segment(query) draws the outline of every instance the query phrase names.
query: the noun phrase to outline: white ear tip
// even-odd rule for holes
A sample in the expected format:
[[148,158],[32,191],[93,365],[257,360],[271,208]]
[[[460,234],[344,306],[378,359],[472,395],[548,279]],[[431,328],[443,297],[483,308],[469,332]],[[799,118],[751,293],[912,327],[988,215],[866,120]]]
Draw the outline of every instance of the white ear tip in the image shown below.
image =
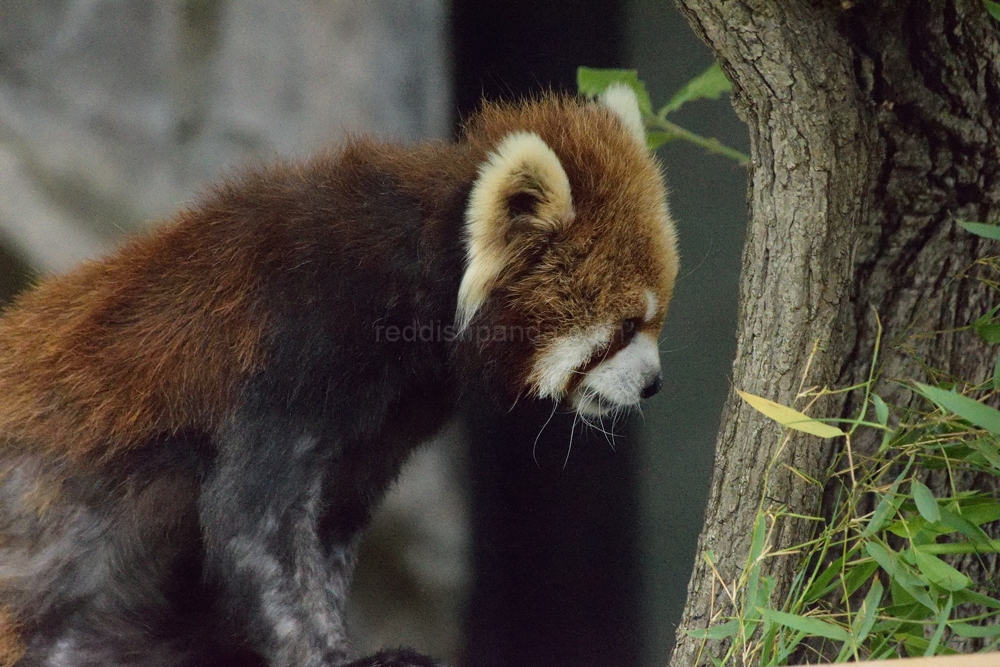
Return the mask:
[[617,115],[640,144],[646,146],[646,141],[644,125],[636,94],[630,86],[620,83],[613,83],[600,96],[600,103]]

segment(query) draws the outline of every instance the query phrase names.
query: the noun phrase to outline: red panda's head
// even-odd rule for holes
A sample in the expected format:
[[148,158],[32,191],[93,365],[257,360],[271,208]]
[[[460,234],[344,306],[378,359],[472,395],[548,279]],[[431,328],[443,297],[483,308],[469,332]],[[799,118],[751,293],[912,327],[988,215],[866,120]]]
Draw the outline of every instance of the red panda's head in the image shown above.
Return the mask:
[[458,298],[456,326],[477,348],[480,362],[511,391],[565,403],[584,415],[596,416],[637,403],[660,389],[661,377],[657,340],[672,293],[678,267],[674,225],[669,214],[661,172],[645,143],[641,118],[634,92],[623,86],[611,88],[596,104],[555,96],[517,106],[487,106],[468,126],[465,138],[486,155],[472,188],[465,220],[466,267]]

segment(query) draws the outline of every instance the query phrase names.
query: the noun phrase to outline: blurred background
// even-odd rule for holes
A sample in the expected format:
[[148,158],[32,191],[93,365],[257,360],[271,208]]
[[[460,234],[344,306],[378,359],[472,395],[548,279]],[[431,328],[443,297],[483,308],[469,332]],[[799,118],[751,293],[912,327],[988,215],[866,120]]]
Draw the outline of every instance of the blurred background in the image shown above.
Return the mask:
[[[551,89],[573,91],[576,66],[637,68],[657,106],[713,61],[669,0],[492,1],[430,0],[0,0],[0,304],[44,274],[62,272],[192,201],[205,185],[251,160],[304,156],[352,131],[405,142],[450,137],[484,97],[510,99]],[[660,150],[679,227],[683,266],[662,344],[666,388],[633,421],[616,425],[614,438],[572,429],[572,419],[549,419],[545,406],[524,406],[512,412],[481,404],[414,457],[367,535],[351,599],[351,623],[359,651],[406,644],[464,667],[642,667],[665,664],[686,592],[712,464],[713,445],[735,346],[736,289],[746,215],[744,169],[689,145],[669,143]],[[690,103],[674,117],[680,125],[746,151],[746,132],[725,101]]]

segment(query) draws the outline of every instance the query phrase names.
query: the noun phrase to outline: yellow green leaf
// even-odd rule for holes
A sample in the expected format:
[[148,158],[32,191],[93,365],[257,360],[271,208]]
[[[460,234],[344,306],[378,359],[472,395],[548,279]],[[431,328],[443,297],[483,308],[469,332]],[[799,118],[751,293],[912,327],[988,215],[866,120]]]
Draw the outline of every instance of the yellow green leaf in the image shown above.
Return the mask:
[[769,418],[789,428],[825,438],[841,436],[846,434],[840,429],[811,418],[801,412],[756,395],[737,390],[738,394],[751,406]]

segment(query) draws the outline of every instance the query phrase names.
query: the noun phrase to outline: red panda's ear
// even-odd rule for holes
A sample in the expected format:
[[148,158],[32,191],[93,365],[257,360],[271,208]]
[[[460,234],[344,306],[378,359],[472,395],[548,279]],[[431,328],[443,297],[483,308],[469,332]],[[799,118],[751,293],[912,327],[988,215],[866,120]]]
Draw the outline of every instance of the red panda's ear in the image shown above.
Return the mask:
[[539,235],[554,232],[572,220],[574,213],[568,178],[556,154],[536,133],[516,132],[506,136],[482,165],[471,192],[465,219],[466,268],[459,291],[456,324],[463,331],[487,297],[501,271],[519,253],[524,251],[526,244],[537,243]]
[[615,83],[608,87],[600,96],[599,100],[600,104],[608,109],[618,117],[636,140],[645,148],[647,145],[643,120],[635,91],[630,87],[621,83]]

